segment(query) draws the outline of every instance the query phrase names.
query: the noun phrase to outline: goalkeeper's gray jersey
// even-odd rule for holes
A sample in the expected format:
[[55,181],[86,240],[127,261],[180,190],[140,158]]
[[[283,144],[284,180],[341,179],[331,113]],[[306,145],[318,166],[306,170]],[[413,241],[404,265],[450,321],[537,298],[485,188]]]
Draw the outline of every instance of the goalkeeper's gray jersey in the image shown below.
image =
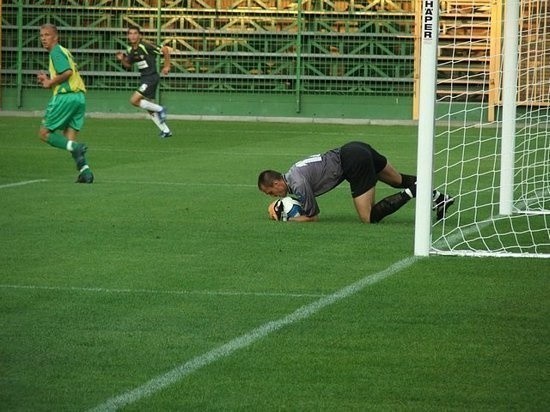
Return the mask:
[[305,215],[310,217],[319,214],[319,207],[315,198],[329,191],[338,185],[344,180],[340,157],[340,148],[336,148],[323,154],[316,154],[294,164],[284,176],[291,194],[301,202]]

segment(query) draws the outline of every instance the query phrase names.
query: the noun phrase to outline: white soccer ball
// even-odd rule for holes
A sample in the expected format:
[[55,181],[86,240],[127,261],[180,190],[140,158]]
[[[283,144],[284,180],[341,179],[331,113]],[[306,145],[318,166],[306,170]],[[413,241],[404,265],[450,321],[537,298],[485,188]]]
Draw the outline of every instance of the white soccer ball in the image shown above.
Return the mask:
[[289,196],[281,198],[271,203],[268,208],[269,217],[274,220],[286,221],[290,218],[294,218],[303,214],[302,206],[299,201]]

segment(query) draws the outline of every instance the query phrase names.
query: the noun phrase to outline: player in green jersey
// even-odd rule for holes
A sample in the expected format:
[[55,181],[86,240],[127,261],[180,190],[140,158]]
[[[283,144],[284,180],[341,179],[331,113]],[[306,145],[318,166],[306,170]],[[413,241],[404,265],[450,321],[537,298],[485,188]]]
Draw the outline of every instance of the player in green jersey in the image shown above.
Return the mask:
[[93,183],[94,176],[86,160],[85,155],[87,149],[86,145],[77,142],[76,138],[84,123],[86,101],[85,96],[86,88],[70,52],[58,43],[59,39],[58,30],[54,24],[43,24],[40,29],[40,39],[43,46],[49,53],[49,74],[42,72],[38,73],[37,80],[44,88],[51,88],[53,93],[46,109],[39,133],[41,140],[54,147],[71,152],[79,173],[76,182],[81,183]]

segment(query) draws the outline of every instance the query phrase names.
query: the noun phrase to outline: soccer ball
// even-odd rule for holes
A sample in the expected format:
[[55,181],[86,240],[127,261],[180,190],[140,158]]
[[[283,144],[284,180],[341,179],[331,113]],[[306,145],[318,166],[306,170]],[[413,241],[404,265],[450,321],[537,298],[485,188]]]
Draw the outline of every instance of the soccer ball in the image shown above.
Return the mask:
[[299,201],[289,196],[281,198],[273,202],[269,205],[268,210],[269,217],[273,220],[286,221],[290,218],[302,215],[303,211],[302,206]]

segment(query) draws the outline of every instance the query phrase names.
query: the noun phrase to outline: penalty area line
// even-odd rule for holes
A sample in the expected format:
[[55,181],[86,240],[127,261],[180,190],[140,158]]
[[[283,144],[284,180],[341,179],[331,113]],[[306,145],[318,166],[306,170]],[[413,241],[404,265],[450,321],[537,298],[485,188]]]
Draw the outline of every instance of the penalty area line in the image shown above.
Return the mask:
[[150,396],[180,381],[194,372],[232,354],[238,350],[246,348],[267,336],[285,327],[306,319],[312,316],[324,308],[334,304],[355,294],[367,287],[383,280],[407,268],[419,259],[413,256],[397,262],[380,272],[365,277],[333,293],[301,307],[295,311],[277,320],[268,322],[214,349],[177,366],[171,370],[150,380],[135,388],[107,400],[89,411],[94,412],[116,411],[118,409]]
[[32,180],[24,181],[13,183],[0,185],[0,189],[8,188],[13,187],[21,186],[29,184],[31,184],[44,182],[48,181],[45,179],[39,179],[35,180]]

